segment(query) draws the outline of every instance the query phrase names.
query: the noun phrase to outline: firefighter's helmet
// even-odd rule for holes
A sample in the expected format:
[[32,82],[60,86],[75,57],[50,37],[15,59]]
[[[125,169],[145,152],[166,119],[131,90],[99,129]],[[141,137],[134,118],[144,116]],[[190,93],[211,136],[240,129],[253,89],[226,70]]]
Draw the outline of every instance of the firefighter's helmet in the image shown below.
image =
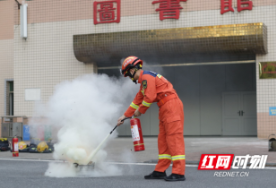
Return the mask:
[[27,148],[27,144],[23,141],[20,141],[18,144],[18,146],[19,150],[23,150]]
[[48,151],[49,148],[46,142],[44,141],[40,142],[37,146],[37,151],[39,152],[43,152],[47,149]]
[[127,57],[123,62],[122,65],[121,74],[125,77],[129,76],[132,77],[134,76],[130,74],[129,70],[133,68],[136,68],[137,70],[142,68],[143,64],[143,61],[137,57],[135,56],[131,56]]

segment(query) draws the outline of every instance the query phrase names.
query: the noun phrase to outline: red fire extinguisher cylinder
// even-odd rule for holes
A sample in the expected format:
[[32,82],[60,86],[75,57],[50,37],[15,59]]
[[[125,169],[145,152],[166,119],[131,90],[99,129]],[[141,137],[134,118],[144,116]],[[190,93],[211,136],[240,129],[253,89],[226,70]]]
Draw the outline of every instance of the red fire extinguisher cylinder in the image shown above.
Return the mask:
[[134,150],[135,152],[137,151],[141,151],[145,150],[144,142],[142,132],[141,124],[139,119],[137,118],[133,118],[130,120],[132,136],[134,146]]
[[14,157],[18,157],[19,156],[18,143],[18,138],[16,137],[15,136],[12,140],[12,156]]

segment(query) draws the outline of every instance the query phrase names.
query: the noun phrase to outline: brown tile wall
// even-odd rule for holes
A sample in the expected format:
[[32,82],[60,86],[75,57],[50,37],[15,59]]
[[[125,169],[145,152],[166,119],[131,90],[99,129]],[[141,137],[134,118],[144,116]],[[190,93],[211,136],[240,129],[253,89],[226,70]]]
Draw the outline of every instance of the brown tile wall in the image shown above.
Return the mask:
[[275,134],[276,136],[276,116],[269,116],[269,113],[265,112],[261,112],[263,113],[258,113],[257,115],[258,123],[257,121],[258,127],[258,137],[266,139],[271,134]]
[[0,40],[5,40],[14,38],[13,37],[13,32],[14,18],[13,20],[14,12],[13,1],[11,0],[7,0],[9,1],[0,1]]

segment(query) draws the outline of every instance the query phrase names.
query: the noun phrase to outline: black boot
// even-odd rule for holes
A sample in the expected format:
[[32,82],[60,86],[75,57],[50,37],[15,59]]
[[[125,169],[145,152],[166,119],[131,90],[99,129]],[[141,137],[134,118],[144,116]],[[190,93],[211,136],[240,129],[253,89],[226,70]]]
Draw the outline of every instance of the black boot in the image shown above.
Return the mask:
[[164,179],[166,176],[166,172],[165,171],[163,172],[154,171],[150,174],[143,177],[146,179]]
[[186,175],[172,174],[170,176],[163,178],[167,181],[184,181],[186,179],[185,176]]

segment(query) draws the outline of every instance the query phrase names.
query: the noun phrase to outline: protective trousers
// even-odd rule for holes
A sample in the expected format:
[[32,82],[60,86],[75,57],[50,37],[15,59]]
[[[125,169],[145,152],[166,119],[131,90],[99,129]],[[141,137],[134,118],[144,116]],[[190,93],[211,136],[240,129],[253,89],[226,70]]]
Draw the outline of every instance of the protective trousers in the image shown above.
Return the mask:
[[183,133],[184,125],[184,116],[183,105],[180,99],[176,98],[168,101],[160,107],[159,112],[159,130],[158,141],[159,159],[157,164],[154,171],[164,172],[170,165],[173,161],[172,173],[174,174],[185,175],[185,149]]

